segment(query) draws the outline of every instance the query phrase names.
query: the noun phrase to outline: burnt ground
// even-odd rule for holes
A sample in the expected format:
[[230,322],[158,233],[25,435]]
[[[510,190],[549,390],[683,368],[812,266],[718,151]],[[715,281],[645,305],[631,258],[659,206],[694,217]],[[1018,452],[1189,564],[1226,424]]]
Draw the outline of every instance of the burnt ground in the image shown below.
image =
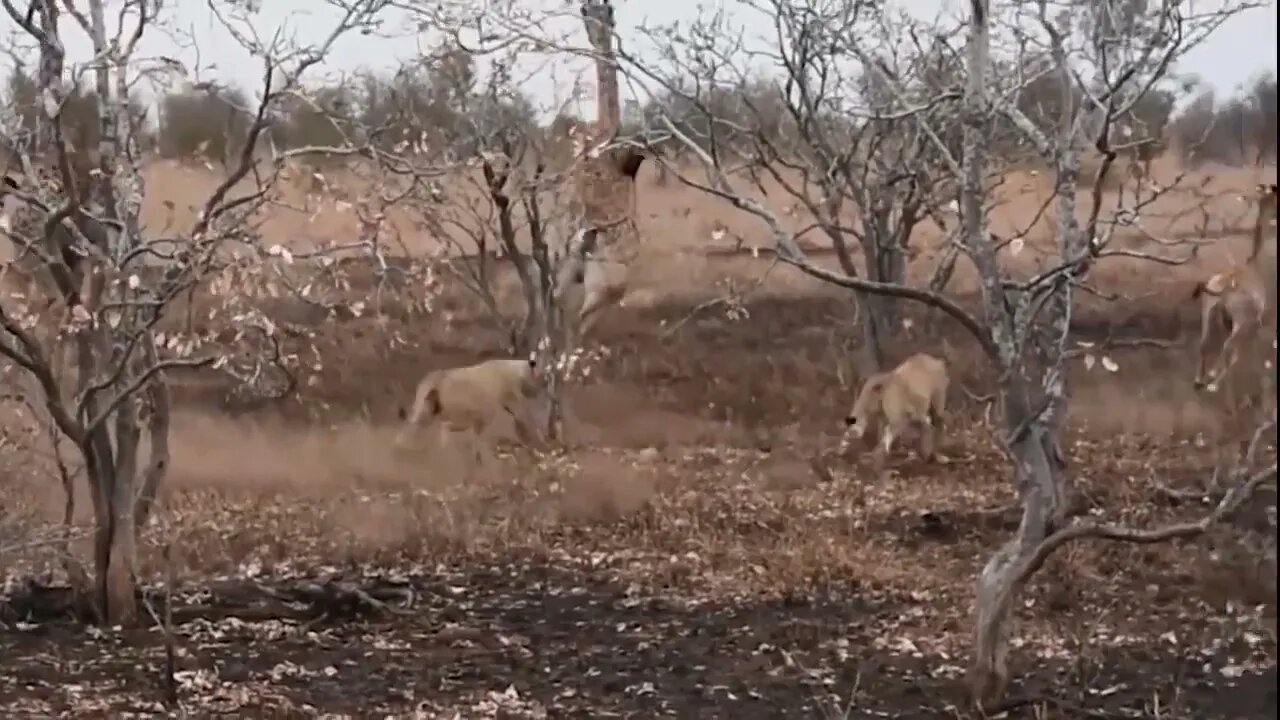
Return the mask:
[[[927,603],[893,603],[864,598],[856,586],[827,593],[699,601],[636,592],[586,569],[564,568],[561,563],[507,556],[485,563],[473,559],[463,568],[437,568],[426,578],[409,578],[416,599],[404,616],[294,620],[194,620],[177,625],[176,695],[186,716],[281,717],[963,717],[960,658],[928,652],[890,631],[903,615],[927,613]],[[1144,618],[1149,636],[1119,647],[1090,647],[1086,658],[1069,651],[1047,658],[1020,656],[1013,702],[1028,700],[1005,717],[1274,718],[1277,700],[1274,649],[1243,648],[1256,664],[1238,665],[1242,647],[1212,651],[1163,643],[1169,624]],[[8,717],[115,717],[167,715],[164,635],[158,630],[92,630],[78,625],[17,622],[5,629],[0,701]],[[1242,623],[1223,630],[1249,639]]]
[[[907,457],[874,480],[857,461],[821,473],[811,468],[851,392],[830,356],[849,351],[848,309],[834,299],[808,298],[752,304],[749,324],[701,316],[664,338],[648,331],[656,320],[678,323],[689,308],[655,308],[606,339],[614,350],[575,398],[581,422],[593,431],[595,474],[512,461],[521,489],[488,491],[442,510],[376,478],[338,491],[188,487],[175,490],[171,531],[185,570],[174,595],[177,698],[188,717],[972,717],[962,704],[967,615],[973,576],[987,555],[1012,532],[1017,516],[979,510],[1007,500],[1008,469],[978,430],[979,407],[957,402],[958,421],[943,449],[951,464],[934,468]],[[1024,593],[1014,657],[1013,718],[1274,718],[1277,712],[1274,573],[1238,559],[1235,526],[1199,542],[1145,548],[1103,545],[1062,552]],[[98,630],[65,620],[59,591],[32,595],[17,585],[0,620],[0,705],[10,717],[116,717],[166,714],[165,638],[160,629]],[[424,369],[473,359],[489,341],[464,327],[425,328],[403,318],[392,326],[349,322],[330,331],[329,363],[284,406],[236,413],[246,422],[257,413],[290,423],[388,417]],[[1176,418],[1165,433],[1145,424],[1117,434],[1102,414],[1078,419],[1067,451],[1082,497],[1108,518],[1146,526],[1199,516],[1199,503],[1154,499],[1152,478],[1185,488],[1212,470],[1198,415]],[[1134,388],[1126,404],[1166,397],[1190,369],[1185,351],[1115,350],[1121,370],[1100,379],[1082,370],[1075,381],[1105,396],[1122,385]],[[1091,335],[1183,334],[1182,321],[1134,316],[1122,327],[1100,322]],[[962,384],[983,392],[981,365],[962,336],[948,333]],[[921,317],[898,353],[935,344],[941,331]],[[207,388],[185,391],[184,403],[212,411],[226,399]],[[371,340],[392,331],[418,337],[397,351]]]
[[[633,593],[586,568],[565,568],[545,558],[496,558],[490,567],[440,568],[429,577],[402,578],[416,590],[412,613],[395,621],[191,623],[182,630],[178,678],[196,717],[229,714],[303,718],[319,712],[357,717],[449,716],[460,709],[463,717],[528,717],[831,717],[955,717],[957,665],[901,647],[881,648],[885,628],[919,606],[886,604],[862,597],[856,586],[818,597],[742,598],[730,603],[681,600]],[[1277,699],[1274,671],[1222,678],[1223,656],[1164,651],[1140,646],[1101,651],[1085,669],[1072,661],[1032,660],[1016,696],[1041,699],[1013,712],[1012,717],[1151,717],[1274,718]],[[43,625],[27,632],[7,632],[2,700],[10,711],[96,717],[160,711],[165,695],[163,637],[159,631],[102,632]]]

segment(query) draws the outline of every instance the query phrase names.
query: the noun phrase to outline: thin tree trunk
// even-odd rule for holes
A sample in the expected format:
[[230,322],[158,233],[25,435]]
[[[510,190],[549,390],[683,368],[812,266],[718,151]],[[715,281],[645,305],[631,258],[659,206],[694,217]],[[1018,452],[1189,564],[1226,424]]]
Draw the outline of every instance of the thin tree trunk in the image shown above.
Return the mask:
[[[152,512],[159,489],[168,471],[170,455],[168,442],[171,421],[170,395],[165,377],[161,374],[150,381],[146,393],[149,409],[147,428],[149,443],[148,465],[142,475],[142,483],[137,499],[136,518],[136,530],[140,531],[146,524]],[[148,341],[144,360],[148,366],[154,366],[158,359],[153,345]]]
[[95,603],[91,601],[90,583],[82,563],[77,558],[72,538],[76,512],[76,492],[74,478],[63,457],[62,434],[53,419],[40,419],[46,426],[53,456],[58,470],[64,495],[63,527],[65,535],[63,547],[64,561],[64,569],[67,574],[69,584],[75,596],[78,611],[84,616],[94,615],[100,623],[102,618],[96,615],[98,610]]
[[[563,443],[565,439],[563,431],[563,391],[566,354],[576,352],[576,344],[571,337],[570,327],[559,299],[561,295],[558,280],[559,267],[552,268],[548,259],[547,266],[541,269],[544,291],[540,304],[543,333],[539,346],[541,350],[539,361],[544,371],[547,412],[545,433],[548,440]],[[576,262],[575,258],[561,259],[561,262]],[[571,254],[575,249],[569,248]]]
[[969,675],[970,691],[975,702],[981,706],[988,706],[1003,697],[1009,679],[1007,626],[1012,602],[1024,580],[1023,566],[1054,530],[1063,506],[1064,467],[1055,449],[1051,429],[1035,423],[1012,448],[1016,474],[1024,509],[1018,533],[993,554],[984,567],[978,579],[975,597],[973,656]]
[[110,622],[107,575],[111,562],[113,531],[112,495],[114,488],[114,474],[109,462],[104,462],[98,446],[100,432],[94,432],[86,442],[86,446],[81,450],[85,458],[86,472],[93,501],[94,519],[94,589],[98,616],[105,622]]
[[139,617],[135,593],[136,531],[136,509],[138,501],[136,486],[140,432],[137,421],[137,408],[140,400],[135,396],[121,404],[115,416],[116,436],[116,462],[114,470],[111,516],[112,539],[108,571],[107,622],[116,625],[133,625]]
[[[901,249],[895,245],[892,239],[889,226],[892,221],[882,216],[872,217],[864,243],[864,260],[867,270],[868,279],[875,282],[894,283],[902,283],[905,275],[905,263]],[[897,298],[886,296],[867,296],[875,312],[878,337],[883,341],[896,336],[900,321],[900,303]]]
[[[857,329],[861,340],[858,350],[859,357],[857,374],[865,377],[884,369],[885,361],[880,319],[881,313],[880,298],[868,293],[854,291],[854,301],[856,305]],[[850,277],[859,277],[859,272],[850,252],[842,230],[833,224],[824,224],[823,229],[831,241],[842,271]],[[838,193],[830,193],[825,210],[829,217],[836,218],[840,216],[841,205]],[[875,272],[874,252],[869,249],[869,242],[863,241],[864,259],[869,274]]]
[[[961,208],[963,236],[980,275],[982,292],[994,344],[999,354],[999,371],[1007,377],[999,389],[1005,428],[1014,427],[1028,418],[1025,382],[1013,371],[1018,363],[1013,312],[1007,304],[1000,271],[985,230],[984,179],[988,154],[986,80],[989,53],[988,0],[971,0],[966,65],[966,84],[962,109],[963,131],[963,162]],[[1041,500],[1030,493],[1056,479],[1040,444],[1041,427],[1032,426],[1021,437],[1011,438],[1016,474],[1024,503],[1024,518],[1018,536],[1006,543],[991,557],[978,579],[974,604],[974,644],[968,679],[972,701],[981,707],[1003,694],[1008,678],[1007,647],[1003,640],[1003,612],[1008,601],[1006,581],[1020,552],[1036,533],[1036,528],[1028,524],[1031,509]]]
[[[1001,389],[1006,431],[1024,513],[1017,533],[990,558],[977,581],[974,609],[974,646],[969,678],[973,701],[983,707],[1000,700],[1008,681],[1008,627],[1014,599],[1036,568],[1035,557],[1063,520],[1065,507],[1065,464],[1056,442],[1066,413],[1067,391],[1062,349],[1069,335],[1073,296],[1071,283],[1064,281],[1040,289],[1037,297],[1014,296],[1016,303],[1007,303],[998,284],[999,274],[980,266],[988,299],[988,312],[1006,319],[1005,323],[992,323],[1007,378]],[[1079,122],[1064,114],[1054,151],[1056,175],[1055,190],[1058,221],[1058,253],[1064,260],[1084,257],[1088,232],[1082,231],[1077,216],[1076,190],[1079,184]],[[986,0],[973,0],[969,50],[971,103],[985,102],[989,42]],[[978,209],[980,175],[972,164],[965,178],[965,213]],[[981,147],[982,143],[968,134],[982,131],[978,124],[966,125],[966,148]],[[1065,72],[1067,58],[1059,45],[1054,52],[1055,63]],[[1032,378],[1038,387],[1034,397],[1031,392]]]
[[[861,329],[864,347],[863,353],[864,361],[864,375],[883,370],[885,365],[884,343],[889,334],[885,325],[888,298],[884,298],[863,292],[858,300],[861,306]],[[862,244],[864,261],[868,280],[879,281],[880,258],[875,238],[875,228],[868,228],[867,235]]]
[[880,312],[878,298],[866,293],[856,293],[856,301],[859,305],[858,312],[858,328],[862,341],[859,348],[859,372],[864,378],[874,373],[882,371],[885,366],[883,343],[878,316]]
[[105,577],[105,598],[106,604],[105,621],[111,625],[128,626],[136,623],[138,617],[134,571],[136,556],[136,545],[134,523],[133,482],[120,482],[118,477],[113,495],[113,516],[110,523],[111,533]]

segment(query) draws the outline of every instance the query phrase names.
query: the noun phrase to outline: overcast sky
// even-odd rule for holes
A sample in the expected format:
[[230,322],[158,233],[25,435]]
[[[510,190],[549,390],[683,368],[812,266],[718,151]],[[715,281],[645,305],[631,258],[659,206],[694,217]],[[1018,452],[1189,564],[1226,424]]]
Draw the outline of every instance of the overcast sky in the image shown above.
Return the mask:
[[[138,55],[175,57],[191,68],[197,67],[197,52],[181,34],[188,33],[197,39],[201,80],[215,77],[255,91],[260,85],[261,67],[214,17],[206,0],[167,0],[167,28],[148,30]],[[1228,21],[1208,42],[1195,50],[1177,67],[1180,72],[1193,72],[1224,94],[1231,93],[1262,71],[1277,69],[1277,12],[1274,0],[1267,6],[1246,12]],[[400,14],[388,13],[380,34],[363,36],[354,32],[338,41],[320,74],[310,76],[317,79],[326,71],[392,68],[418,55],[419,46],[430,41]],[[322,0],[262,0],[263,10],[257,13],[252,24],[260,37],[268,38],[279,30],[303,43],[315,43],[327,35],[339,15]],[[621,41],[633,49],[641,41],[635,28],[642,24],[678,20],[687,21],[726,4],[724,0],[614,0]],[[564,61],[536,73],[521,85],[546,108],[567,99],[575,77],[585,74],[583,62]],[[887,0],[890,5],[905,9],[918,17],[957,16],[962,0]],[[83,62],[91,57],[89,40],[64,16],[64,36],[70,60]],[[568,14],[555,30],[575,34],[578,43],[586,43],[580,20]],[[576,4],[565,0],[521,0],[524,6],[546,3],[571,12]],[[9,17],[0,17],[0,45],[17,27]],[[766,26],[747,13],[735,12],[733,17],[765,31]],[[123,0],[106,0],[110,16]],[[1209,0],[1193,0],[1183,5],[1195,10]]]

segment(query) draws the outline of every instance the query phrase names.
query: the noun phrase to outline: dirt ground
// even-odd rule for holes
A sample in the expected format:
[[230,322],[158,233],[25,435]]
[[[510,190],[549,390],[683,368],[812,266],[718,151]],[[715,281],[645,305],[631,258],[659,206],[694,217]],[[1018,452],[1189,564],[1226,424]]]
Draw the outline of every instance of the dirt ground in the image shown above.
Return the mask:
[[[172,608],[175,630],[90,628],[69,619],[50,552],[32,549],[4,568],[8,601],[0,608],[0,708],[9,717],[136,717],[162,714],[171,689],[189,717],[967,718],[963,688],[973,581],[987,556],[1017,528],[1009,470],[981,404],[954,392],[941,464],[928,465],[906,451],[878,471],[863,457],[833,452],[856,380],[852,304],[838,292],[796,290],[802,283],[787,277],[746,299],[746,319],[730,319],[684,278],[685,297],[666,288],[622,311],[600,339],[610,352],[570,392],[572,450],[533,456],[513,446],[473,473],[451,449],[428,442],[407,453],[391,448],[396,412],[424,371],[495,354],[497,339],[447,302],[434,314],[324,319],[311,323],[318,368],[300,375],[296,394],[266,407],[238,407],[216,383],[180,382],[166,508],[146,534],[141,559],[150,608]],[[1262,550],[1273,492],[1232,522],[1193,542],[1146,546],[1093,543],[1067,547],[1034,578],[1017,611],[1012,718],[1248,718],[1277,717],[1275,569]],[[1205,507],[1165,490],[1195,488],[1244,437],[1226,421],[1220,399],[1191,391],[1193,307],[1180,304],[1182,275],[1151,279],[1152,297],[1122,310],[1081,314],[1078,338],[1153,337],[1174,345],[1106,350],[1116,369],[1073,363],[1071,423],[1065,448],[1081,513],[1144,527],[1199,517]],[[974,345],[950,325],[911,309],[892,356],[949,346],[959,383],[979,395],[991,386]],[[55,482],[33,480],[15,460],[4,467],[3,514],[26,533],[51,524],[62,512]],[[767,261],[733,259],[699,265],[701,276],[753,277]],[[166,686],[166,640],[173,644],[176,688]]]

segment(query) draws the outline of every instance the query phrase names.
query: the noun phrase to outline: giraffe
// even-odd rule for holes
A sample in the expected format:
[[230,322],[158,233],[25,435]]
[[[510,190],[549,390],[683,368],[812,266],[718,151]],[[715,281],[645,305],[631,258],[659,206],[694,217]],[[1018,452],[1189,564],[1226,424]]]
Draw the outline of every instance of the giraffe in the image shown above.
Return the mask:
[[645,156],[632,149],[606,147],[615,140],[621,124],[621,112],[614,40],[615,28],[614,10],[609,0],[583,0],[580,10],[594,55],[597,83],[597,115],[594,126],[576,131],[584,134],[573,180],[574,201],[584,227],[596,232],[579,235],[584,239],[574,251],[584,265],[583,272],[576,274],[584,285],[583,292],[568,293],[572,306],[565,315],[574,319],[572,332],[576,344],[594,325],[602,309],[621,303],[628,290],[628,266],[635,261],[639,250],[639,235],[636,223],[635,190],[636,177]]
[[[1198,368],[1194,383],[1196,388],[1214,388],[1238,358],[1241,346],[1260,332],[1274,311],[1274,274],[1268,276],[1267,269],[1274,266],[1274,257],[1268,258],[1263,252],[1264,241],[1271,219],[1275,217],[1280,189],[1274,183],[1257,185],[1257,217],[1253,232],[1250,253],[1246,260],[1212,276],[1196,285],[1192,295],[1201,304],[1201,333],[1197,344]],[[1228,333],[1219,350],[1219,357],[1212,372],[1208,366],[1208,344],[1211,329],[1215,323],[1227,326]]]

